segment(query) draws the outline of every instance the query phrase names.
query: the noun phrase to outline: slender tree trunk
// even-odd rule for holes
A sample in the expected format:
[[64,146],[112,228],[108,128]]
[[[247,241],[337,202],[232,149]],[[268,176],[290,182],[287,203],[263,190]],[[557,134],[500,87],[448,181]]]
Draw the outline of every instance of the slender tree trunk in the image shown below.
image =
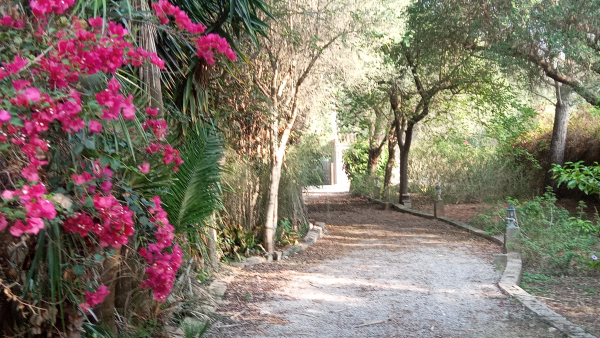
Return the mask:
[[283,154],[285,151],[285,145],[287,142],[287,136],[284,141],[282,137],[282,144],[279,143],[279,126],[278,117],[276,114],[272,123],[271,124],[271,143],[270,147],[271,159],[271,164],[270,183],[267,204],[264,237],[265,248],[270,256],[274,253],[274,238],[278,217],[278,198],[279,186],[283,161]]
[[555,108],[555,116],[548,163],[548,167],[546,171],[545,180],[545,186],[550,186],[555,190],[557,187],[556,180],[552,179],[552,175],[549,170],[553,164],[563,165],[569,117],[569,97],[573,91],[570,88],[555,81],[556,95],[557,100]]
[[396,132],[396,122],[394,122],[392,126],[388,135],[388,158],[385,169],[384,183],[383,187],[384,191],[390,186],[391,182],[392,173],[395,162],[395,156],[397,143]]
[[115,302],[117,290],[116,291],[117,280],[119,273],[119,267],[121,259],[121,248],[115,248],[115,254],[106,259],[103,264],[103,272],[101,276],[102,284],[106,286],[110,292],[105,298],[101,305],[100,319],[102,324],[104,324],[109,331],[116,334],[117,330],[115,319]]
[[[147,62],[140,68],[140,77],[142,86],[147,92],[149,96],[149,105],[150,107],[159,109],[159,117],[164,116],[163,101],[161,83],[161,71],[159,67],[151,63]],[[136,23],[139,27],[139,38],[138,42],[140,47],[150,52],[155,53],[157,52],[156,44],[157,36],[157,31],[154,25],[147,23]],[[147,0],[134,0],[133,5],[136,10],[144,11],[145,12],[150,11],[150,7]]]
[[270,179],[271,183],[270,183],[266,216],[264,242],[267,252],[272,255],[274,252],[274,237],[278,212],[278,196],[279,184],[281,176],[282,161],[277,160],[278,156],[275,156],[275,160],[272,165]]
[[219,266],[218,263],[219,261],[217,251],[217,232],[216,228],[217,224],[216,219],[216,212],[214,212],[210,219],[211,224],[210,225],[208,231],[207,244],[208,248],[209,260],[211,268],[215,271],[218,271]]
[[404,142],[400,149],[400,161],[399,165],[400,169],[400,188],[399,190],[400,194],[399,198],[399,202],[402,203],[402,195],[407,194],[408,192],[408,157],[412,140],[414,124],[410,122],[408,122],[404,137]]
[[375,176],[377,173],[377,168],[379,163],[379,159],[381,155],[383,149],[381,148],[372,148],[368,150],[368,167],[367,165],[368,174],[371,175]]

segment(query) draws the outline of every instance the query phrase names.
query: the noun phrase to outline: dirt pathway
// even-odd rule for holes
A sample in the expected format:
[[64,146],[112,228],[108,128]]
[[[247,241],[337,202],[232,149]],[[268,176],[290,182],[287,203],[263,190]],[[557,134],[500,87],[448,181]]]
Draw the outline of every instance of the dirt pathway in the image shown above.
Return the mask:
[[500,248],[492,243],[473,237],[446,224],[392,211],[379,210],[376,206],[359,199],[339,195],[316,195],[308,202],[311,219],[327,221],[329,234],[307,250],[281,263],[265,264],[244,269],[230,286],[221,313],[233,319],[226,328],[213,329],[209,336],[218,337],[489,337],[499,338],[534,337],[561,337],[558,333],[533,317],[517,303],[500,293],[496,285],[499,275],[491,264],[492,254],[500,252]]

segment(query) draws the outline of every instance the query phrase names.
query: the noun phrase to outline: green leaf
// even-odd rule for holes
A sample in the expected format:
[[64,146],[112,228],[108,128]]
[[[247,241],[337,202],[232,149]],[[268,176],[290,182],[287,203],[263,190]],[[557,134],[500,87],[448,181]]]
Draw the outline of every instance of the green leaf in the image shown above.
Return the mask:
[[24,127],[24,124],[22,120],[16,117],[12,117],[10,121],[11,124],[15,126]]
[[91,196],[87,196],[85,201],[85,206],[89,208],[93,208],[94,207],[94,203],[92,198]]
[[73,152],[76,154],[80,154],[83,150],[84,149],[84,145],[80,143],[79,143],[73,148]]
[[78,276],[82,275],[85,271],[85,270],[84,266],[80,265],[75,265],[73,269],[74,273]]
[[100,162],[101,166],[106,166],[110,164],[113,159],[110,157],[103,155],[100,158]]
[[95,150],[96,148],[95,143],[93,139],[86,139],[83,144],[88,149]]

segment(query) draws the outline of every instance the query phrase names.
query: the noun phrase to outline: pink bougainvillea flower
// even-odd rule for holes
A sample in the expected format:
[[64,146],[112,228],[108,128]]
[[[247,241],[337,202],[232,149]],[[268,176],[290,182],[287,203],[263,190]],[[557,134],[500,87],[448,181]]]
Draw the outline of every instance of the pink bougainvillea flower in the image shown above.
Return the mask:
[[89,125],[89,129],[90,133],[100,133],[102,129],[102,125],[100,122],[96,121],[92,120],[94,121],[90,121],[88,125]]
[[19,80],[13,80],[13,85],[14,89],[18,92],[31,85],[31,81],[22,79],[17,79]]
[[105,285],[100,285],[96,291],[97,292],[92,292],[86,291],[84,292],[86,299],[84,303],[80,304],[80,307],[85,311],[90,309],[103,302],[105,298],[110,292]]
[[29,100],[35,102],[39,102],[41,98],[41,96],[40,91],[36,88],[26,88],[24,92],[24,96]]
[[144,165],[138,166],[138,168],[141,172],[145,174],[149,173],[150,167],[150,165],[147,161],[146,163],[142,164]]
[[105,181],[100,184],[100,189],[104,192],[108,194],[109,192],[110,194],[110,190],[113,184],[109,181]]
[[27,63],[28,62],[20,57],[21,56],[16,55],[13,62],[11,63],[3,63],[4,65],[5,71],[10,75],[15,74],[24,67]]
[[10,229],[10,233],[15,237],[20,237],[23,233],[27,233],[37,235],[40,230],[44,228],[44,223],[42,219],[33,217],[34,218],[27,218],[25,223],[19,220],[16,221]]
[[149,107],[147,108],[146,109],[146,113],[151,116],[157,116],[158,114],[158,110],[157,108],[153,108]]
[[0,22],[1,25],[8,26],[12,26],[14,21],[13,20],[11,16],[7,14],[4,14],[1,21]]
[[88,172],[84,172],[83,174],[79,175],[75,174],[71,175],[71,177],[77,185],[82,185],[86,183],[89,182],[93,179],[90,173]]
[[1,197],[7,200],[11,200],[15,196],[15,192],[13,191],[8,190],[4,190],[1,195]]
[[73,216],[67,219],[63,222],[63,226],[66,232],[71,233],[79,233],[82,237],[86,237],[91,229],[95,226],[92,218],[89,215],[77,212]]
[[10,121],[12,117],[10,113],[8,111],[4,110],[0,110],[0,123],[4,123]]
[[134,120],[135,118],[135,107],[132,102],[133,102],[133,96],[129,95],[123,102],[121,105],[123,118],[127,120]]
[[38,170],[35,166],[31,165],[29,165],[29,166],[21,170],[21,174],[27,179],[30,181],[35,182],[39,181],[39,177]]
[[8,223],[4,215],[0,213],[0,231],[4,230],[8,225]]
[[94,17],[96,18],[92,18],[88,19],[90,26],[95,27],[102,27],[104,23],[104,21],[102,17]]

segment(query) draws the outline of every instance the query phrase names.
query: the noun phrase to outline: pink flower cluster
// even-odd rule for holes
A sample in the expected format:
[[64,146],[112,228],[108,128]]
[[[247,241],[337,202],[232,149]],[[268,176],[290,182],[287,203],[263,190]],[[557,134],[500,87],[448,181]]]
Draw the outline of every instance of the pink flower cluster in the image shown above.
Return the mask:
[[96,94],[97,103],[106,107],[102,109],[102,118],[106,120],[118,120],[118,116],[122,114],[124,120],[134,120],[136,110],[133,104],[133,97],[131,94],[126,98],[119,94],[119,90],[121,87],[118,81],[113,77],[108,83],[108,89],[102,92]]
[[169,20],[167,16],[174,16],[176,25],[181,29],[185,30],[193,34],[200,34],[205,32],[206,27],[200,23],[196,24],[191,21],[187,14],[178,7],[172,4],[166,0],[159,0],[159,2],[152,4],[152,8],[155,12],[161,24],[168,24]]
[[[35,69],[38,72],[44,72],[49,78],[49,83],[59,88],[66,88],[71,83],[76,81],[81,73],[91,75],[99,72],[110,73],[115,73],[117,69],[124,65],[131,64],[138,67],[144,64],[148,60],[164,69],[164,61],[155,54],[134,46],[124,38],[130,33],[121,25],[110,20],[103,35],[102,30],[105,21],[101,18],[92,18],[88,20],[92,29],[88,30],[84,29],[81,21],[74,17],[74,23],[70,30],[60,30],[55,37],[59,38],[55,48],[49,52],[47,56],[42,56]],[[55,38],[52,36],[41,35],[45,38]],[[112,91],[120,89],[112,87]]]
[[[31,186],[25,185],[21,188],[13,191],[9,190],[5,190],[0,196],[8,202],[18,199],[24,207],[26,211],[25,222],[20,219],[16,220],[9,230],[12,235],[19,238],[23,233],[27,233],[37,235],[40,230],[44,228],[44,222],[42,218],[50,220],[55,218],[57,214],[54,204],[49,200],[43,197],[46,192],[46,188],[42,183]],[[0,231],[5,229],[8,225],[5,216],[0,213]]]
[[82,237],[86,237],[90,230],[94,229],[94,223],[92,217],[84,213],[76,212],[70,217],[66,219],[63,223],[63,227],[67,233],[78,233]]
[[212,33],[199,37],[195,39],[197,51],[197,54],[202,57],[206,60],[208,64],[212,65],[215,63],[214,54],[215,50],[226,55],[230,60],[235,61],[237,58],[235,52],[231,49],[229,44],[225,38],[223,38],[216,34]]
[[119,247],[127,243],[130,236],[134,234],[134,229],[133,212],[127,206],[123,206],[113,195],[103,196],[97,193],[93,198],[95,209],[99,212],[102,223],[95,224],[92,230],[98,236],[99,244],[103,247]]
[[[205,31],[206,27],[200,23],[196,24],[191,21],[187,14],[178,7],[165,0],[159,0],[158,4],[153,2],[152,7],[158,17],[161,24],[166,24],[170,22],[168,16],[174,17],[176,25],[181,29],[187,31],[192,34],[199,34]],[[215,64],[214,53],[215,50],[220,53],[225,54],[230,60],[235,61],[237,58],[235,52],[231,49],[229,44],[226,39],[219,36],[213,32],[194,39],[196,46],[198,56],[206,59],[207,63],[211,65]]]
[[4,79],[5,77],[13,75],[18,73],[27,63],[27,61],[21,58],[21,57],[17,55],[13,58],[13,62],[8,62],[10,63],[4,62],[2,64],[3,68],[0,68],[0,80]]
[[86,311],[90,309],[103,302],[105,298],[110,292],[105,285],[100,285],[96,291],[97,292],[92,292],[86,291],[84,292],[86,299],[84,303],[80,304],[82,310]]
[[10,27],[14,29],[21,29],[25,26],[25,22],[21,19],[12,19],[14,18],[7,14],[4,14],[0,21],[0,26]]
[[[94,207],[98,213],[98,218],[102,221],[96,224],[91,217],[83,213],[77,212],[62,224],[66,232],[79,233],[83,238],[91,231],[97,236],[99,243],[102,247],[119,247],[127,243],[130,236],[134,234],[134,228],[133,213],[128,207],[121,204],[111,193],[113,171],[107,166],[103,166],[96,159],[91,166],[91,172],[85,171],[81,174],[74,174],[70,176],[76,184],[84,187],[87,194],[92,194],[96,193],[92,198]],[[106,196],[96,192],[96,185],[99,185],[100,189]]]
[[163,164],[168,165],[171,163],[175,162],[176,166],[172,169],[176,172],[180,169],[177,167],[184,163],[180,156],[180,152],[169,145],[164,145],[156,143],[152,143],[146,148],[146,152],[151,154],[163,150]]
[[167,214],[161,207],[162,202],[158,196],[152,198],[155,207],[148,209],[152,216],[151,220],[155,225],[156,230],[154,234],[156,239],[156,243],[149,244],[147,248],[140,248],[139,253],[149,265],[146,269],[147,278],[140,286],[152,288],[154,301],[164,302],[172,289],[176,274],[182,262],[183,253],[177,244],[173,245],[174,233],[174,227],[170,225],[167,218]]
[[75,0],[30,0],[30,6],[34,15],[40,17],[45,15],[49,13],[59,14],[63,14],[66,9],[74,4]]

